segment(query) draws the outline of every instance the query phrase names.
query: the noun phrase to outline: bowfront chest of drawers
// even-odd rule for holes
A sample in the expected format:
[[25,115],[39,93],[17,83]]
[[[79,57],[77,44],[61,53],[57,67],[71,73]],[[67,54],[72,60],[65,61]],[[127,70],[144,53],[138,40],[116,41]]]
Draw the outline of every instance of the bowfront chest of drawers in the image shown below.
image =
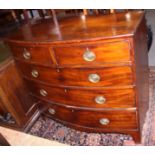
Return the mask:
[[57,22],[50,19],[34,21],[22,26],[19,30],[12,34],[6,39],[6,43],[10,46],[12,52],[17,66],[29,89],[30,94],[38,104],[42,113],[73,128],[88,132],[119,133],[131,134],[137,143],[141,138],[141,133],[145,118],[145,116],[148,106],[148,73],[147,40],[144,12],[132,12],[102,16],[83,16],[61,19]]

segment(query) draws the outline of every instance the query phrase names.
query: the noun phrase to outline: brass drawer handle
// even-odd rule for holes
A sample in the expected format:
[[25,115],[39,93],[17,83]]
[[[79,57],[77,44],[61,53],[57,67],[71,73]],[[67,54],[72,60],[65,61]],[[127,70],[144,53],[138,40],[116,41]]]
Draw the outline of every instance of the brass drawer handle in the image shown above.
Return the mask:
[[87,48],[83,55],[83,59],[86,61],[94,61],[96,57],[95,53],[94,53]]
[[31,75],[36,78],[40,75],[39,74],[37,70],[32,70]]
[[40,93],[42,96],[47,96],[48,93],[43,89],[42,90],[41,88]]
[[96,83],[100,81],[100,76],[97,74],[91,74],[88,76],[88,80],[93,83]]
[[30,52],[25,49],[24,48],[23,57],[27,60],[28,60],[32,57],[31,56]]
[[53,115],[57,112],[53,109],[51,108],[50,108],[49,107],[48,112]]
[[104,96],[99,96],[95,97],[95,102],[98,104],[103,104],[107,101],[106,100]]
[[108,125],[110,122],[110,120],[106,118],[103,118],[99,120],[100,124],[103,125]]

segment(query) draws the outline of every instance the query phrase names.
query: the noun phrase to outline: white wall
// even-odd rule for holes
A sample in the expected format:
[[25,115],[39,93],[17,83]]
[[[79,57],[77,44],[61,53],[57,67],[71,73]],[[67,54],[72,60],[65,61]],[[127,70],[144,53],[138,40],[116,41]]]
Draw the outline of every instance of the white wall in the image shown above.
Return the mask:
[[149,52],[149,66],[155,66],[155,10],[146,10],[146,19],[148,24],[151,25],[153,33],[153,40],[151,48]]

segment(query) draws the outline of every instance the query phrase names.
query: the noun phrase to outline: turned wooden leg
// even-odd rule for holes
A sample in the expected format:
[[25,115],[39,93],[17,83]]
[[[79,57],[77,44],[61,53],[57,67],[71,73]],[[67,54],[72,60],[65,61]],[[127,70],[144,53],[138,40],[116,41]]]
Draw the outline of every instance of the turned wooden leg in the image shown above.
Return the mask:
[[88,9],[83,9],[83,13],[84,15],[88,15]]
[[14,10],[12,10],[11,13],[12,16],[15,21],[18,21],[18,19]]
[[44,15],[44,13],[42,9],[38,9],[39,16],[42,18],[46,17]]
[[99,10],[98,9],[94,9],[94,12],[97,16],[99,14]]
[[28,19],[29,21],[28,10],[24,9],[23,12],[24,19],[27,21]]

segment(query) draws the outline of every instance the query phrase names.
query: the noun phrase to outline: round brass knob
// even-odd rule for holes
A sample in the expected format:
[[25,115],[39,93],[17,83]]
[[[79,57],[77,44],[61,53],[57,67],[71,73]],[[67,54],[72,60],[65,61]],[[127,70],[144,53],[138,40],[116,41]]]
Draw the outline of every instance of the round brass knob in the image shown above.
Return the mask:
[[110,122],[110,120],[106,118],[103,118],[99,120],[100,124],[103,125],[108,125]]
[[26,60],[29,60],[31,57],[30,51],[29,53],[26,49],[24,49],[23,56]]
[[53,109],[51,108],[50,108],[49,107],[48,112],[53,115],[57,112]]
[[100,76],[97,74],[90,74],[88,77],[89,81],[93,83],[96,83],[100,81]]
[[98,104],[103,104],[107,101],[106,100],[104,96],[99,96],[95,97],[95,102]]
[[40,93],[42,96],[47,96],[47,92],[43,89],[42,90],[41,88]]
[[94,53],[87,48],[83,55],[83,59],[87,61],[94,61],[96,57],[95,53]]
[[37,70],[32,70],[31,75],[36,78],[40,75],[39,74]]

